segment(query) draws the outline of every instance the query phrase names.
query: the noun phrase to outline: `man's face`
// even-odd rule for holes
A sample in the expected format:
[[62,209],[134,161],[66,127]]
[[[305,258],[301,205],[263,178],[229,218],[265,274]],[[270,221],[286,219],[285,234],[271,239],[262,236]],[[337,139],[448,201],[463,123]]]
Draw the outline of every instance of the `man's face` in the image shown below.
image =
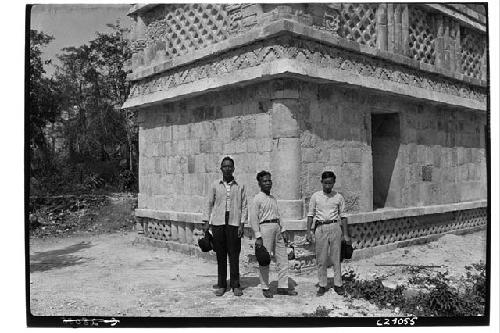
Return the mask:
[[265,175],[259,179],[259,186],[262,191],[266,192],[270,192],[270,191],[272,187],[272,183],[271,176],[269,175]]
[[229,160],[224,160],[221,165],[221,168],[220,168],[224,176],[232,176],[234,172],[234,167],[233,163]]
[[330,177],[331,178],[326,178],[321,180],[322,185],[324,193],[330,193],[332,190],[335,183],[335,182],[334,178]]

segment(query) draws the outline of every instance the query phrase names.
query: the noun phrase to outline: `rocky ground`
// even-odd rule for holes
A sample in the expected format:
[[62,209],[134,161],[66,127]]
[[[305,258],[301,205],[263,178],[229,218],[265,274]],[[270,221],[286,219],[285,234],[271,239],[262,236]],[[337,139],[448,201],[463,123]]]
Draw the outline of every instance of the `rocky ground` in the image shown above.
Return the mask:
[[[272,299],[265,299],[261,293],[256,267],[252,264],[241,267],[241,281],[244,291],[243,297],[235,297],[230,291],[221,297],[214,296],[212,286],[217,280],[216,264],[209,261],[134,242],[136,235],[128,224],[124,228],[122,222],[112,220],[120,216],[128,216],[130,212],[130,198],[113,199],[104,207],[94,222],[107,232],[76,232],[55,237],[32,235],[29,240],[30,272],[30,307],[32,315],[57,316],[138,316],[142,317],[199,316],[302,316],[317,313],[318,308],[324,307],[330,310],[328,316],[394,316],[399,314],[392,309],[381,309],[365,300],[344,298],[331,291],[321,297],[316,297],[316,275],[315,271],[305,274],[292,276],[290,283],[295,286],[300,296],[276,296]],[[354,270],[360,279],[372,279],[382,276],[385,285],[391,288],[405,283],[416,272],[406,265],[434,265],[429,270],[448,271],[451,277],[457,278],[465,274],[465,266],[485,260],[486,250],[486,231],[463,235],[446,235],[434,242],[390,251],[373,257],[344,264],[343,271]],[[106,223],[116,225],[111,229],[106,227]],[[112,212],[110,217],[105,211]]]

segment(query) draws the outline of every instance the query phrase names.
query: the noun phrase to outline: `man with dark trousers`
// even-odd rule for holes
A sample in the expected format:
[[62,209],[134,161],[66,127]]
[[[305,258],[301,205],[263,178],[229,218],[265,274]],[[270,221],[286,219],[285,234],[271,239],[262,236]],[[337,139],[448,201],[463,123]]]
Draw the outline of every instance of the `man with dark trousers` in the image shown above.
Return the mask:
[[210,224],[213,235],[213,242],[217,260],[218,270],[218,281],[217,288],[215,292],[215,296],[222,296],[225,292],[227,288],[227,258],[229,255],[230,273],[230,286],[233,290],[234,296],[240,296],[243,294],[240,286],[239,277],[239,257],[241,250],[241,238],[243,235],[243,229],[248,217],[246,190],[244,185],[238,183],[235,179],[233,175],[235,169],[234,165],[234,161],[231,157],[227,156],[223,158],[221,165],[222,179],[216,181],[212,185],[208,192],[207,203],[203,215],[204,229],[208,231]]

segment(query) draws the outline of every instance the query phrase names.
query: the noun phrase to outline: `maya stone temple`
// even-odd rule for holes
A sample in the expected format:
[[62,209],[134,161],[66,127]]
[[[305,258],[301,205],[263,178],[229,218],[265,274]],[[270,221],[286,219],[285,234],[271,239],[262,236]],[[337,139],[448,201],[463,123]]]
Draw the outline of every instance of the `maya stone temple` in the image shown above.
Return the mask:
[[[484,228],[488,220],[487,195],[488,89],[486,10],[485,5],[463,4],[310,3],[306,4],[167,4],[133,5],[129,13],[135,23],[129,39],[134,53],[129,67],[130,95],[122,108],[137,110],[139,121],[139,185],[137,218],[140,237],[186,253],[199,254],[196,241],[203,236],[201,214],[209,185],[222,176],[219,169],[222,157],[229,154],[235,161],[235,178],[246,186],[249,202],[258,191],[255,175],[260,170],[270,170],[273,178],[273,193],[278,200],[282,217],[298,242],[305,234],[307,206],[312,193],[321,189],[320,176],[324,170],[333,170],[337,176],[336,188],[346,199],[349,225],[356,257],[368,256],[445,233]],[[295,270],[312,265],[314,259],[305,248],[293,263]],[[252,233],[248,228],[243,245],[249,247]]]

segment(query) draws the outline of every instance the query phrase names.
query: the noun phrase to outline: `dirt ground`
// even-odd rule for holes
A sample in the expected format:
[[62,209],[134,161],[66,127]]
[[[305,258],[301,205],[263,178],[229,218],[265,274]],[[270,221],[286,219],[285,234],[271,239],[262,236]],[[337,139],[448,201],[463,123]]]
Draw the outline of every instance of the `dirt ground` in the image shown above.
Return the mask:
[[[115,233],[79,235],[65,237],[30,238],[30,307],[33,315],[66,316],[139,316],[143,317],[196,316],[300,316],[306,313],[312,313],[320,306],[332,309],[329,316],[394,316],[399,314],[386,309],[380,309],[364,300],[348,300],[336,294],[332,289],[322,297],[315,297],[316,272],[291,277],[299,296],[276,296],[272,299],[265,299],[261,292],[255,266],[241,266],[241,281],[244,291],[243,297],[236,297],[230,292],[219,298],[213,294],[212,286],[217,280],[216,263],[159,248],[134,243],[135,231],[119,231]],[[486,260],[486,231],[463,235],[446,235],[431,243],[394,250],[370,258],[343,264],[343,271],[353,269],[361,279],[384,278],[388,284],[404,283],[411,273],[402,266],[375,266],[382,264],[442,265],[441,271],[448,270],[451,276],[457,277],[465,273],[464,266]],[[276,280],[276,273],[270,277]],[[329,278],[333,273],[329,269]]]

